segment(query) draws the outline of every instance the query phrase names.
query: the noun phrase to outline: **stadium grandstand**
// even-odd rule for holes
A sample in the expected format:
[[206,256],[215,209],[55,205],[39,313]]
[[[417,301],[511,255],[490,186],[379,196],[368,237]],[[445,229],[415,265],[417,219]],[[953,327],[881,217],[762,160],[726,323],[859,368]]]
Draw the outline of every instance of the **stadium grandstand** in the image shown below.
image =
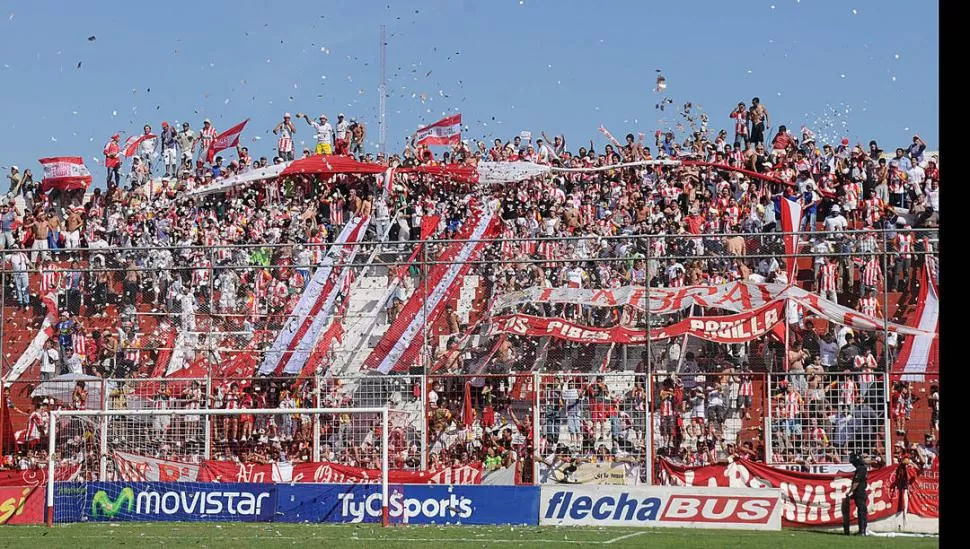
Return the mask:
[[[90,175],[78,158],[45,159],[46,178],[12,167],[2,211],[2,407],[0,415],[3,467],[9,474],[57,465],[59,480],[160,480],[135,473],[168,462],[196,481],[226,466],[330,463],[345,473],[380,469],[380,440],[387,440],[391,471],[467,474],[480,483],[517,486],[608,481],[629,486],[684,482],[684,472],[733,463],[822,474],[850,471],[850,454],[861,454],[873,470],[911,463],[917,474],[934,475],[939,458],[938,251],[940,160],[919,137],[884,151],[875,143],[823,142],[807,127],[762,135],[758,101],[735,109],[729,129],[614,137],[604,128],[601,146],[582,136],[515,136],[490,143],[460,140],[460,114],[419,131],[405,150],[385,156],[366,149],[366,128],[351,118],[282,114],[275,149],[251,150],[237,144],[244,125],[221,132],[211,125],[150,128],[128,141],[107,137],[102,171]],[[181,416],[66,422],[50,440],[49,410],[269,409],[294,410],[288,415]],[[300,408],[389,407],[389,433],[369,418],[347,414],[300,415]],[[300,151],[290,135],[294,124],[311,123],[317,144]]]

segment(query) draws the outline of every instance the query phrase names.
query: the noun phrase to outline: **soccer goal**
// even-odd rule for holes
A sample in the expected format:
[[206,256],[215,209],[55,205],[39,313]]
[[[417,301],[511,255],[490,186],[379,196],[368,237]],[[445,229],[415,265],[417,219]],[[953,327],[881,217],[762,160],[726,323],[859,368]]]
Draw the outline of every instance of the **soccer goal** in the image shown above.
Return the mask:
[[56,410],[48,413],[48,469],[46,492],[47,524],[110,520],[152,521],[165,520],[194,521],[272,521],[277,508],[272,486],[282,484],[347,481],[368,484],[373,492],[368,498],[370,519],[388,525],[389,415],[388,408],[340,408]]

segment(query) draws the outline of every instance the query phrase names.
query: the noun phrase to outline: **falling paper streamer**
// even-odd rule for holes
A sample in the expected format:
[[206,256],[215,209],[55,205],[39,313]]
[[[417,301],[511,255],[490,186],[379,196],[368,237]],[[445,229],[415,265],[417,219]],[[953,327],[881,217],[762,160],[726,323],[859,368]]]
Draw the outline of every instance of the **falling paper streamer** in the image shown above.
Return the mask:
[[655,92],[659,93],[660,92],[665,90],[667,86],[665,77],[661,74],[660,74],[658,69],[658,75],[656,79],[656,83]]

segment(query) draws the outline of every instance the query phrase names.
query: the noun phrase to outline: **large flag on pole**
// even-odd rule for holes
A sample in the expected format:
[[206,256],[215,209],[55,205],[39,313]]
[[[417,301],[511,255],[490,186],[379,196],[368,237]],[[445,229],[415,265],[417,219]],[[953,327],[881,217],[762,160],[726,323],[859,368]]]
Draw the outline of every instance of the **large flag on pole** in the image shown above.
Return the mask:
[[238,144],[240,135],[249,120],[248,118],[215,137],[207,152],[207,162],[212,163],[216,153],[225,149],[237,146]]
[[425,146],[434,145],[453,145],[460,142],[461,134],[461,114],[446,117],[430,125],[418,129],[414,135],[416,144]]
[[800,202],[796,200],[792,200],[783,195],[780,200],[781,208],[781,223],[782,231],[786,233],[793,233],[785,236],[785,247],[787,271],[788,280],[789,284],[793,284],[798,270],[796,253],[798,252],[800,238],[798,234],[793,234],[799,230],[801,221],[802,211],[802,206]]

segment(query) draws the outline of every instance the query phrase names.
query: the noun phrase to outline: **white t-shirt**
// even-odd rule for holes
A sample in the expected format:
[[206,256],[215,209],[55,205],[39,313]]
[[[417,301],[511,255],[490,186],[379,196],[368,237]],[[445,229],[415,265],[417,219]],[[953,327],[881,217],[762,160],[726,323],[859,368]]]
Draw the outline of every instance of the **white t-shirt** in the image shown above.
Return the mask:
[[823,223],[825,232],[831,232],[838,231],[847,229],[848,225],[846,218],[840,214],[827,217]]
[[319,144],[326,144],[333,145],[333,129],[329,122],[322,124],[311,120],[311,125],[316,129],[316,142]]
[[41,355],[41,373],[56,373],[56,366],[59,360],[59,353],[57,349],[49,348]]
[[336,128],[336,139],[346,139],[346,135],[349,129],[349,123],[345,120],[337,123]]

